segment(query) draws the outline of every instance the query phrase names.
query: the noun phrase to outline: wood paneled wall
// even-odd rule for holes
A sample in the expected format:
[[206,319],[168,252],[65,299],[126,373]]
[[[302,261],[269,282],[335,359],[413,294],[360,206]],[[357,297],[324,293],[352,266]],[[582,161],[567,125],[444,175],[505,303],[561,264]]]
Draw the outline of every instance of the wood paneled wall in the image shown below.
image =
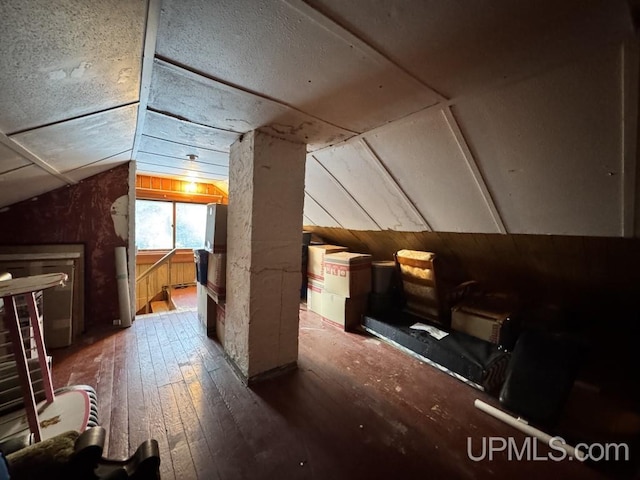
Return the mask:
[[178,179],[137,174],[136,177],[136,198],[143,199],[178,201],[197,203],[228,203],[228,193],[212,183],[206,183],[194,181],[190,182]]
[[[136,283],[136,311],[139,311],[149,301],[161,293],[163,288],[169,284],[169,272],[168,265],[166,264],[148,276],[149,282],[148,295],[147,292],[147,280],[144,279]],[[172,261],[171,282],[172,285],[188,284],[194,284],[196,277],[195,264],[191,255],[190,261]],[[145,263],[139,263],[137,259],[136,266],[136,278],[150,268],[153,264]]]
[[517,293],[522,299],[531,303],[550,303],[580,311],[602,312],[637,311],[636,299],[640,293],[640,239],[632,239],[568,236],[477,234],[420,232],[412,233],[389,231],[357,231],[334,228],[311,227],[304,227],[331,243],[347,246],[352,250],[372,254],[375,259],[392,259],[395,251],[405,248],[435,252],[446,261],[460,279],[475,279],[488,289]]

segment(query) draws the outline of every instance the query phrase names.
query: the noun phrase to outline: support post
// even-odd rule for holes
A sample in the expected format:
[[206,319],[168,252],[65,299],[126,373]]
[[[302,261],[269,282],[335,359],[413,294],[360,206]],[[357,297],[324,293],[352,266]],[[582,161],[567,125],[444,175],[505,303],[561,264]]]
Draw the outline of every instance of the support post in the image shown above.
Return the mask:
[[231,146],[228,218],[227,227],[227,289],[225,331],[225,351],[244,380],[248,382],[296,366],[298,350],[298,336],[302,231],[306,146],[274,137],[259,131],[253,131],[240,138]]

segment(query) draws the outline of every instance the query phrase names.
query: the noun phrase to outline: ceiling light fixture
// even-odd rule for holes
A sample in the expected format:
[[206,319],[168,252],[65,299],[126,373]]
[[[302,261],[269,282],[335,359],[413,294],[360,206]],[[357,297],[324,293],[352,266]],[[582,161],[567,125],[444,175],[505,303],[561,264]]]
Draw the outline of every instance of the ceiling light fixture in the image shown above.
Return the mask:
[[198,159],[199,158],[198,155],[194,154],[188,154],[186,155],[190,161],[194,161]]

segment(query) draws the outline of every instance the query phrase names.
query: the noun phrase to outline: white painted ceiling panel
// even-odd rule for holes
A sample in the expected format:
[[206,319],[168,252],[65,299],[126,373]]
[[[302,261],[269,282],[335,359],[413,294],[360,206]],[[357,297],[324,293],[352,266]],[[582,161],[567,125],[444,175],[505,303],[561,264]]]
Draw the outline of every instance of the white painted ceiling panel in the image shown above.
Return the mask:
[[184,171],[181,175],[188,175],[188,172],[200,174],[198,176],[206,176],[206,174],[212,174],[214,178],[220,179],[224,179],[228,178],[228,166],[220,165],[213,165],[202,162],[163,156],[141,152],[139,152],[136,159],[139,163],[138,167],[138,171],[143,172],[148,172],[147,165],[152,163],[160,166],[169,167]]
[[284,102],[317,117],[350,130],[361,132],[434,104],[438,100],[435,94],[389,63],[360,49],[281,0],[236,0],[232,2],[213,2],[206,0],[168,0],[163,3],[157,50],[160,55],[218,79]]
[[198,124],[243,133],[263,127],[266,132],[296,141],[301,141],[313,145],[323,146],[350,137],[352,133],[323,122],[279,104],[178,68],[161,61],[156,61],[154,65],[149,102],[149,106],[156,110],[174,115]]
[[314,225],[326,227],[332,227],[339,228],[342,226],[318,204],[315,200],[305,193],[303,215],[305,220],[309,220]]
[[[621,44],[637,46],[634,30],[640,11],[638,0],[476,0],[467,2],[434,0],[247,0],[71,1],[30,0],[26,2],[0,1],[0,130],[73,182],[135,156],[139,171],[186,178],[197,173],[199,180],[228,179],[228,169],[204,164],[224,160],[230,144],[242,134],[257,128],[280,138],[306,143],[326,168],[308,159],[306,219],[319,225],[361,229],[424,230],[421,218],[435,231],[498,232],[532,233],[621,235],[621,205],[638,205],[638,196],[622,170],[621,124],[627,139],[635,135],[638,60],[628,47],[624,75],[620,73]],[[32,165],[29,154],[0,149],[0,205],[41,193],[42,188],[58,188],[65,177],[53,177]],[[637,170],[632,138],[626,146],[626,171]],[[457,126],[439,112],[450,106],[462,129]],[[363,141],[370,145],[385,167],[376,172],[376,162]],[[439,96],[430,86],[451,98],[436,106]],[[185,155],[197,153],[200,161],[190,165]],[[143,35],[150,54],[142,61]],[[623,120],[621,87],[627,93]],[[625,234],[635,219],[625,218]],[[8,176],[18,187],[5,188]],[[465,135],[473,155],[467,155]],[[143,114],[137,117],[138,100]]]
[[142,44],[144,32],[146,0],[86,0],[80,1],[64,0],[53,3],[48,0],[33,0],[26,2],[0,1],[0,44],[2,48],[0,59],[0,130],[9,134],[137,101],[140,83]]
[[406,120],[375,131],[365,136],[366,140],[434,231],[453,232],[497,233],[498,229],[455,139],[445,119],[443,112],[438,108],[434,108]]
[[462,102],[453,110],[474,152],[508,230],[513,233],[588,235],[621,235],[621,134],[620,49],[612,45],[584,60],[477,99]]
[[0,176],[0,189],[2,192],[0,203],[0,207],[4,207],[39,195],[66,185],[63,181],[35,165],[29,165],[9,172]]
[[491,85],[530,75],[602,45],[603,38],[613,42],[634,34],[627,3],[623,0],[520,0],[478,0],[462,2],[435,0],[408,1],[368,0],[306,0],[313,6],[356,34],[445,96],[456,97],[484,89]]
[[106,171],[131,160],[131,154],[132,150],[129,150],[110,157],[91,163],[65,173],[65,175],[75,181],[79,181]]
[[64,172],[75,169],[84,165],[131,149],[136,125],[137,105],[130,105],[125,107],[109,110],[69,121],[32,130],[10,137],[15,141],[46,161],[60,172]]
[[158,138],[153,138],[146,136],[142,136],[139,153],[146,153],[168,157],[178,160],[188,160],[188,155],[193,154],[198,156],[197,162],[220,166],[228,167],[229,163],[229,153],[190,146],[169,141]]
[[366,211],[381,229],[390,229],[400,231],[423,231],[428,229],[420,217],[406,200],[391,177],[364,145],[358,141],[349,141],[338,146],[314,152],[313,155],[349,192]]
[[31,163],[23,157],[14,151],[3,144],[0,144],[0,174],[22,167]]
[[[322,206],[342,227],[357,230],[381,230],[360,206],[345,190],[312,156],[308,156],[306,161],[305,184],[305,191]],[[318,226],[331,226],[318,223],[312,215],[308,215]]]
[[165,139],[173,142],[196,147],[228,152],[231,144],[239,137],[239,133],[218,129],[212,128],[192,123],[156,112],[151,111],[147,111],[145,117],[144,134],[152,137]]

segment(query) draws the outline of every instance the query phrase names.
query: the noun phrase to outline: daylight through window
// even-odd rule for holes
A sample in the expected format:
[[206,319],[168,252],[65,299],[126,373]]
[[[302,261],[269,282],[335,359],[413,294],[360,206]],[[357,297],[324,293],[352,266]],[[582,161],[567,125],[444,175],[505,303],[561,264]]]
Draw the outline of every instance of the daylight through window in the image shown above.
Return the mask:
[[206,205],[202,204],[148,200],[136,200],[136,246],[138,250],[170,250],[174,248],[183,248],[187,249],[202,248],[204,244],[206,221]]

